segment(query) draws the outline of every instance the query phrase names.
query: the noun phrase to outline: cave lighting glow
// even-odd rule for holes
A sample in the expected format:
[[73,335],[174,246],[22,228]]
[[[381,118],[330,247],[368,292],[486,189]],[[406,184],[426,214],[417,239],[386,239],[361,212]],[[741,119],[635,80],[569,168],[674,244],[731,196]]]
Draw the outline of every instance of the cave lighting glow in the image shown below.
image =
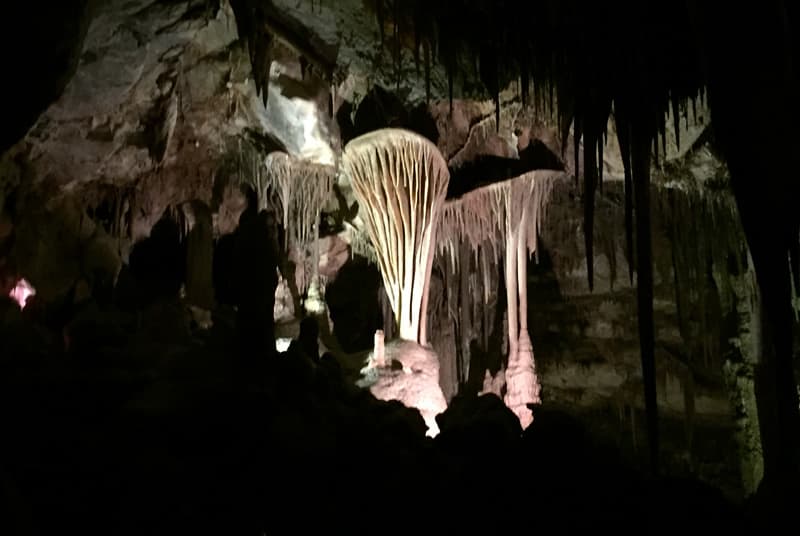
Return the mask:
[[292,341],[292,338],[276,338],[276,348],[278,352],[282,353],[287,351]]
[[25,279],[21,278],[16,283],[12,290],[9,293],[9,297],[15,301],[20,307],[22,310],[26,306],[28,298],[36,294],[36,289]]
[[318,109],[316,103],[310,101],[299,99],[293,99],[296,108],[301,114],[300,123],[303,129],[302,142],[300,150],[300,155],[304,158],[320,164],[333,166],[336,159],[328,141],[323,138],[320,126],[320,122],[319,118],[324,115]]

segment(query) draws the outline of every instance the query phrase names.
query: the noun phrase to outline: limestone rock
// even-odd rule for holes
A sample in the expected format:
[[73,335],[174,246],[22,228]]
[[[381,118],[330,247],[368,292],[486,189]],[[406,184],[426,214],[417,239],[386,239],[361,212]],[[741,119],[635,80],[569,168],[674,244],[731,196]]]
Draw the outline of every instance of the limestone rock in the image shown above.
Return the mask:
[[283,277],[279,277],[279,280],[275,295],[274,318],[276,325],[294,321],[295,315],[294,300],[291,291],[287,282]]
[[408,407],[418,409],[428,427],[428,436],[436,436],[439,430],[435,417],[446,409],[447,404],[439,384],[439,363],[437,355],[430,349],[410,341],[396,340],[384,345],[385,361],[389,366],[379,367],[372,362],[361,372],[373,380],[369,388],[373,395],[380,400],[398,400]]

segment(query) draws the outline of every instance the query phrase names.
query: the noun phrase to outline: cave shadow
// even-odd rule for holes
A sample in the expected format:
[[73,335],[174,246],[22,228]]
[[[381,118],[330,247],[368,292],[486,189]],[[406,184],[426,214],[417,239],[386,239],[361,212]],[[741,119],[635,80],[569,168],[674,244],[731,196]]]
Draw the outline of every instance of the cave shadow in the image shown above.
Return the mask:
[[344,352],[355,353],[373,348],[375,331],[383,328],[383,315],[378,293],[383,292],[381,275],[378,268],[359,255],[354,255],[351,260],[344,264],[337,275],[326,287],[326,299],[333,326],[333,334]]
[[[437,512],[469,511],[469,515],[439,515],[432,523],[468,529],[484,519],[484,512],[498,512],[516,501],[527,513],[488,522],[528,527],[534,514],[537,525],[589,529],[604,524],[635,531],[650,517],[681,527],[693,526],[692,515],[714,516],[726,511],[705,488],[693,493],[691,483],[666,484],[663,488],[642,484],[567,418],[538,416],[538,425],[520,445],[514,417],[497,397],[481,397],[477,411],[466,411],[454,433],[430,443],[421,438],[406,410],[395,403],[377,403],[366,393],[327,397],[308,396],[317,386],[302,378],[282,378],[282,391],[273,396],[194,382],[216,380],[221,373],[217,365],[199,369],[209,352],[219,354],[213,364],[227,358],[234,339],[224,335],[204,348],[191,347],[182,358],[183,371],[176,365],[133,383],[118,362],[109,362],[114,374],[84,380],[39,378],[19,383],[19,375],[0,374],[0,411],[6,427],[0,479],[4,489],[19,490],[17,502],[0,504],[0,512],[26,510],[44,532],[80,526],[92,532],[121,534],[172,533],[202,533],[251,534],[264,532],[277,523],[324,524],[351,528],[357,507],[349,493],[332,494],[309,508],[308,489],[336,489],[369,468],[381,467],[381,478],[370,484],[372,492],[395,505],[412,496],[422,504],[438,504]],[[376,267],[357,257],[348,277],[339,282],[339,317],[363,306],[362,320],[381,319],[378,298],[381,279]],[[171,396],[160,407],[135,408],[127,403],[156,383]],[[358,515],[372,523],[385,522],[385,509],[373,508]],[[499,342],[503,335],[502,314],[495,316],[493,335]],[[360,328],[365,348],[371,345],[372,326]],[[399,525],[419,525],[418,516],[400,517]],[[736,513],[728,515],[726,528],[740,519]],[[345,389],[335,382],[324,389]],[[500,300],[506,295],[500,278]]]
[[[541,352],[545,355],[556,353],[560,354],[565,348],[563,344],[564,335],[549,328],[554,324],[565,325],[564,318],[579,319],[578,327],[582,330],[589,324],[579,312],[575,304],[566,298],[562,293],[551,254],[543,240],[540,236],[537,240],[537,250],[533,257],[529,259],[527,264],[528,292],[527,301],[528,329],[533,344],[534,354]],[[548,311],[559,311],[559,318],[549,318],[543,315]]]
[[436,145],[439,139],[439,132],[435,121],[424,103],[415,106],[407,109],[401,100],[393,93],[381,87],[376,84],[358,104],[354,112],[354,107],[352,103],[345,101],[337,112],[336,117],[340,130],[343,145],[354,138],[373,131],[386,128],[400,128],[412,131],[426,138]]
[[[460,386],[459,391],[468,394],[478,394],[482,389],[487,370],[494,377],[507,363],[507,355],[502,351],[504,338],[507,338],[504,319],[507,308],[506,290],[503,263],[498,263],[496,267],[500,274],[497,292],[497,302],[490,332],[488,334],[486,347],[474,337],[470,339],[469,357],[470,355],[469,374],[465,385]],[[459,353],[464,351],[461,347],[461,338],[457,336],[456,341]]]
[[235,233],[229,233],[218,238],[214,246],[212,268],[212,276],[215,293],[215,297],[218,304],[231,307],[236,306],[235,271],[234,267],[235,243],[236,238]]
[[181,286],[185,278],[186,245],[177,222],[166,211],[152,228],[149,236],[135,243],[130,253],[128,267],[124,267],[117,284],[117,297],[119,302],[125,306],[137,309],[148,306],[162,299],[169,300],[178,298]]
[[448,184],[447,199],[457,198],[474,189],[491,184],[504,181],[538,169],[563,170],[564,166],[560,159],[543,143],[537,139],[533,139],[529,145],[519,153],[519,158],[512,158],[486,154],[480,155],[459,167],[450,169],[450,180]]

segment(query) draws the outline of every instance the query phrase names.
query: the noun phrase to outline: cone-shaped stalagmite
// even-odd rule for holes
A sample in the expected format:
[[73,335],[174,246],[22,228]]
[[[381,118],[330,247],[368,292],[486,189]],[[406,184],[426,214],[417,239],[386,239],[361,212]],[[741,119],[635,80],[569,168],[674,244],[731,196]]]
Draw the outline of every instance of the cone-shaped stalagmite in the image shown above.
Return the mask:
[[214,305],[214,295],[212,271],[213,257],[213,228],[212,215],[208,206],[200,201],[193,201],[191,206],[195,222],[187,237],[186,286],[186,297],[188,302],[197,307],[208,310],[212,309]]
[[371,240],[377,252],[378,262],[390,302],[396,318],[401,338],[426,344],[427,298],[438,214],[444,202],[449,180],[448,167],[436,146],[418,134],[400,129],[383,129],[358,137],[347,144],[343,156],[343,166],[352,183]]

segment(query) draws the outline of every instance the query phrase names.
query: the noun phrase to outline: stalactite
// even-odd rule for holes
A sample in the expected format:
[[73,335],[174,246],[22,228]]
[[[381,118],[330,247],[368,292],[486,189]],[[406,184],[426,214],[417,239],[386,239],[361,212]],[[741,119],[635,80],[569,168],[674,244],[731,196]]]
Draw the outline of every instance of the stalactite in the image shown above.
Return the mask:
[[629,280],[633,284],[633,276],[635,264],[633,237],[633,191],[634,187],[632,179],[631,147],[630,128],[628,121],[628,117],[623,103],[616,103],[615,120],[621,157],[623,162],[624,176],[624,188],[625,202],[624,200],[626,250],[628,261]]
[[353,255],[358,255],[365,258],[367,262],[374,265],[378,265],[377,255],[374,248],[371,243],[368,236],[363,232],[353,228],[350,237],[350,245]]
[[479,257],[480,259],[480,268],[483,282],[484,298],[484,303],[482,309],[483,313],[482,332],[483,338],[482,343],[482,347],[484,351],[488,352],[489,348],[489,336],[491,329],[491,320],[490,316],[491,310],[488,306],[490,293],[492,287],[492,272],[490,272],[490,264],[486,253],[487,249],[482,247]]
[[500,94],[499,69],[498,64],[498,57],[496,52],[494,52],[494,57],[492,62],[493,66],[492,69],[493,83],[493,97],[495,108],[496,132],[499,133],[500,127],[500,111],[501,113]]
[[470,315],[472,308],[473,294],[469,285],[470,277],[470,251],[469,244],[462,242],[459,246],[460,259],[459,260],[460,267],[459,274],[459,305],[458,309],[460,313],[459,332],[460,336],[461,356],[462,360],[460,365],[460,369],[463,375],[459,378],[462,383],[466,383],[468,376],[468,370],[470,357],[470,345],[472,326]]
[[122,228],[121,222],[122,196],[120,189],[116,188],[114,192],[114,217],[109,230],[112,238],[116,238],[118,242],[120,241]]
[[494,93],[495,115],[496,133],[499,133],[500,128],[500,117],[501,107],[500,103],[499,90]]
[[673,118],[675,141],[677,150],[680,151],[680,100],[674,91],[671,94],[671,101]]
[[617,276],[617,267],[616,248],[615,233],[609,233],[608,240],[608,248],[606,254],[609,264],[609,268],[610,288],[613,292]]
[[602,194],[603,190],[603,183],[604,161],[604,139],[598,139],[597,144],[597,162],[598,178],[597,182],[599,190]]
[[443,261],[442,273],[444,278],[445,296],[444,304],[445,308],[444,313],[453,323],[455,330],[459,330],[459,317],[457,313],[458,307],[458,294],[455,289],[459,281],[459,272],[458,267],[454,264],[453,259],[449,256],[440,257]]
[[453,66],[447,69],[448,91],[450,112],[452,115],[453,109],[454,84],[454,77]]
[[524,66],[521,67],[520,91],[520,95],[523,107],[527,107],[530,81],[529,80],[529,74],[527,68]]
[[431,99],[431,76],[430,53],[430,46],[427,40],[423,42],[424,60],[425,79],[426,99],[426,103],[429,104]]
[[272,60],[271,52],[272,44],[272,35],[265,30],[258,30],[253,43],[255,50],[253,54],[252,63],[253,75],[257,93],[261,96],[264,107],[267,107],[270,68]]
[[585,198],[583,203],[584,211],[584,239],[587,267],[587,274],[589,288],[592,292],[594,284],[594,217],[596,186],[597,163],[595,162],[596,152],[596,140],[594,136],[594,130],[593,126],[587,125],[584,135],[584,194]]
[[659,149],[658,138],[657,134],[651,137],[649,143],[652,148],[652,163],[655,167],[659,165]]
[[800,242],[796,238],[790,241],[790,245],[789,254],[792,278],[795,295],[800,295]]
[[385,19],[384,6],[383,4],[384,0],[374,0],[374,2],[379,29],[381,47],[383,47],[385,40]]
[[[582,130],[581,119],[577,112],[573,121],[573,135],[574,157],[574,170],[576,187],[578,183],[580,175],[580,147],[582,135],[583,135]],[[562,145],[566,148],[566,142]],[[584,173],[586,165],[584,161]]]
[[[255,185],[261,209],[271,205],[282,214],[282,221],[285,234],[284,246],[288,251],[290,247],[304,248],[315,240],[318,217],[325,203],[331,194],[335,178],[335,171],[333,167],[297,160],[282,152],[272,152],[265,158],[263,175],[260,166],[254,171]],[[301,290],[306,291],[304,284]]]
[[301,80],[305,80],[308,68],[309,67],[308,62],[305,56],[301,55],[299,59],[300,66],[301,72]]
[[528,224],[533,231],[528,236],[530,251],[535,251],[536,239],[555,179],[564,176],[562,171],[536,170],[517,177],[478,188],[457,199],[449,201],[443,206],[439,227],[439,253],[453,255],[453,244],[468,242],[474,251],[487,246],[491,251],[491,262],[498,263],[503,252],[503,247],[499,242],[505,231],[505,222],[509,211],[520,211],[521,207],[513,203],[530,198],[531,205],[536,205]]
[[[684,284],[685,279],[682,275],[682,268],[683,264],[680,261],[680,248],[684,245],[679,234],[678,223],[680,216],[677,218],[672,217],[669,223],[668,228],[669,237],[672,244],[671,251],[671,259],[673,267],[673,279],[675,291],[676,307],[676,314],[678,322],[679,331],[684,338],[688,340],[688,334],[686,330],[686,302],[683,297]],[[667,214],[672,214],[675,210],[675,193],[673,189],[668,192],[669,205]]]
[[[432,341],[440,357],[447,380],[452,381],[451,392],[455,394],[461,384],[460,378],[462,373],[462,355],[457,342],[457,336],[458,326],[452,320],[453,316],[452,309],[458,305],[454,301],[454,289],[456,277],[456,271],[447,258],[440,258],[436,272],[440,274],[442,279],[442,290],[433,302],[428,314],[438,325],[434,324],[434,337]],[[442,333],[442,324],[452,326],[452,332]],[[453,359],[452,363],[447,363],[447,355]],[[446,350],[441,348],[441,344],[447,344]]]
[[394,66],[395,74],[396,90],[399,90],[401,78],[401,46],[400,23],[401,19],[400,0],[393,0],[393,9],[394,13],[393,18],[393,32],[394,46],[393,50],[394,54]]
[[427,28],[425,24],[426,16],[425,10],[420,2],[415,2],[412,17],[412,23],[414,34],[414,66],[419,77],[421,60],[420,62],[419,50],[422,45],[423,41],[427,40],[426,30]]
[[414,38],[413,57],[416,74],[419,78],[421,69],[420,52],[422,37],[420,28],[421,24],[417,10],[414,14],[413,30]]
[[655,368],[654,342],[653,283],[650,200],[650,145],[655,136],[646,127],[646,123],[640,119],[633,123],[631,132],[632,144],[631,159],[636,207],[636,219],[637,297],[639,334],[645,404],[649,442],[651,467],[654,473],[659,473],[659,439]]

